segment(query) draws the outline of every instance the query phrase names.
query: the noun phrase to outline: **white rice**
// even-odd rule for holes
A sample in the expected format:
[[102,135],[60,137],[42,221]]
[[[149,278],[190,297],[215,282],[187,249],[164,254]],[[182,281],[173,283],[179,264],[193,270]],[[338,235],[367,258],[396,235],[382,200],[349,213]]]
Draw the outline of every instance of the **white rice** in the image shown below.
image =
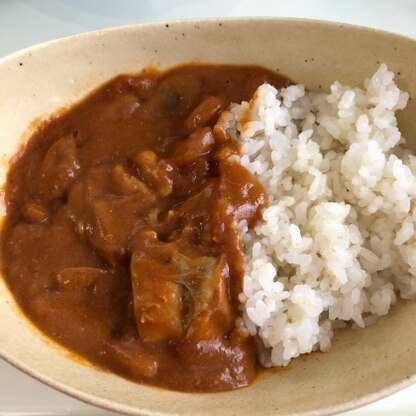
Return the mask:
[[246,272],[244,278],[244,291],[240,296],[242,311],[241,326],[252,335],[258,335],[264,344],[263,365],[285,366],[294,357],[316,350],[326,351],[330,349],[334,330],[352,322],[354,326],[362,327],[375,322],[378,317],[387,314],[397,295],[407,299],[416,299],[416,157],[400,146],[405,142],[398,129],[395,112],[407,106],[408,94],[399,90],[394,81],[394,75],[382,64],[373,77],[364,81],[365,89],[348,87],[336,82],[331,86],[329,94],[306,92],[303,85],[289,86],[278,91],[271,85],[265,84],[259,87],[250,103],[233,104],[220,118],[219,125],[238,138],[242,144],[241,164],[254,174],[268,192],[269,204],[256,227],[250,230],[244,222],[240,224],[246,255]]

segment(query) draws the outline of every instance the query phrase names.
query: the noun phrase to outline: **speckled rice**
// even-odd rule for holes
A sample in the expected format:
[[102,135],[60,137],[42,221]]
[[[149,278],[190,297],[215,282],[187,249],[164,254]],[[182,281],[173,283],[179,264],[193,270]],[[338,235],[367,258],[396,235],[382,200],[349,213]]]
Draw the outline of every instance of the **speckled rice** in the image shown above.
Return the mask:
[[372,78],[366,80],[364,89],[348,87],[336,82],[332,85],[329,94],[306,92],[302,84],[278,90],[266,83],[259,87],[250,103],[233,104],[220,118],[219,125],[226,129],[242,143],[241,163],[261,181],[269,196],[269,206],[263,211],[262,220],[254,229],[248,229],[245,223],[240,224],[246,255],[246,272],[244,278],[244,292],[239,296],[242,303],[241,326],[251,334],[259,336],[265,347],[261,359],[264,365],[284,366],[293,358],[317,349],[329,351],[334,330],[351,322],[357,327],[365,327],[387,313],[398,295],[406,299],[416,299],[416,238],[414,233],[416,218],[416,157],[400,146],[405,142],[397,127],[395,112],[407,106],[408,94],[399,90],[394,81],[394,75],[382,64]]

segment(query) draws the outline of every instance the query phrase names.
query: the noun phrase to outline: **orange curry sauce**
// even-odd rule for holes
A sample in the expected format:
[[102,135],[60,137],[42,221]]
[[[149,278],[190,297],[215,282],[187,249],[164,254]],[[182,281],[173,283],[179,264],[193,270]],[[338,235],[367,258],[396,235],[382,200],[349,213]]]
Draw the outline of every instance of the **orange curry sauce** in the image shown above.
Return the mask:
[[136,76],[119,76],[102,87],[68,112],[42,125],[10,169],[6,188],[7,218],[2,237],[2,269],[9,287],[26,315],[47,335],[98,366],[138,382],[184,391],[212,392],[239,388],[252,382],[256,373],[256,344],[254,338],[245,336],[237,329],[238,296],[242,288],[243,265],[242,246],[236,226],[237,220],[246,219],[252,226],[267,201],[264,188],[231,157],[240,151],[236,141],[214,126],[219,115],[230,103],[249,99],[259,85],[267,81],[278,87],[288,83],[287,79],[273,72],[254,66],[183,65],[165,72],[148,71]]

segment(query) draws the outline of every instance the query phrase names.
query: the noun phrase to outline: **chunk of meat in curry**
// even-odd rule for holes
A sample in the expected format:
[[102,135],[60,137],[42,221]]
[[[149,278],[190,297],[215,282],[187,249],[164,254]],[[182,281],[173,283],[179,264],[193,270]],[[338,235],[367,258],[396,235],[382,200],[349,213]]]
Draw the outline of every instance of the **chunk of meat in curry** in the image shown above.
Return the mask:
[[232,101],[248,100],[257,86],[266,80],[279,87],[288,81],[260,67],[240,66],[186,65],[164,72],[148,71],[136,76],[120,76],[106,84],[73,109],[41,126],[10,170],[6,190],[8,216],[2,236],[2,266],[7,282],[25,313],[47,334],[65,346],[100,366],[136,381],[186,391],[222,391],[245,386],[255,378],[256,358],[255,341],[237,329],[238,296],[242,288],[243,264],[242,246],[236,224],[243,219],[252,227],[267,201],[263,188],[234,158],[240,149],[236,141],[214,126],[219,115]]

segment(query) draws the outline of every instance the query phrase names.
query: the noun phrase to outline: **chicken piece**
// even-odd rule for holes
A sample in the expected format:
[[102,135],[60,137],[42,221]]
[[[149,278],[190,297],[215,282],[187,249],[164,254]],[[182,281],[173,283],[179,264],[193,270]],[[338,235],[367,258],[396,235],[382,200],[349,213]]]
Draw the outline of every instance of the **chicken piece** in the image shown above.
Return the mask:
[[91,243],[104,258],[111,264],[115,264],[124,261],[130,250],[130,241],[133,234],[135,226],[139,221],[140,214],[146,211],[147,207],[139,200],[134,195],[130,196],[124,196],[105,195],[95,198],[88,203],[91,211],[91,216],[86,218],[85,229]]
[[142,230],[139,237],[141,244],[140,248],[133,253],[131,265],[131,274],[135,315],[137,328],[140,335],[144,340],[154,342],[169,339],[179,338],[185,335],[191,317],[195,310],[203,309],[206,301],[211,299],[211,288],[210,284],[204,286],[205,281],[210,280],[210,276],[214,273],[216,258],[204,256],[192,258],[179,253],[177,241],[165,243],[158,240],[155,232],[150,230]]
[[229,268],[224,256],[222,256],[216,265],[214,269],[201,276],[199,287],[195,290],[194,304],[194,308],[189,328],[187,334],[187,338],[196,341],[204,340],[209,341],[228,335],[232,329],[234,321],[233,312],[229,297],[228,278],[229,280]]
[[144,203],[153,202],[155,199],[155,195],[144,182],[134,176],[129,174],[126,169],[122,164],[116,164],[112,169],[112,176],[111,176],[114,188],[116,192],[122,195],[140,194],[140,198]]
[[[82,238],[88,239],[93,247],[111,264],[122,262],[130,252],[130,241],[135,231],[135,226],[140,222],[147,212],[153,209],[156,198],[156,194],[137,178],[129,175],[121,165],[110,166],[106,164],[91,168],[84,177],[74,183],[69,192],[67,205],[69,216],[74,223],[77,234]],[[114,190],[116,186],[115,181],[122,195],[114,195]]]
[[207,127],[193,131],[186,139],[179,141],[174,150],[172,159],[177,166],[182,167],[189,165],[198,161],[202,158],[207,157],[215,145],[215,139],[211,128]]
[[140,103],[137,97],[131,94],[121,94],[121,95],[114,97],[111,102],[106,103],[106,104],[99,116],[103,121],[108,123],[109,120],[119,120],[128,118],[140,107]]
[[153,151],[147,150],[141,150],[135,156],[133,162],[137,167],[141,175],[150,185],[154,187],[160,196],[164,197],[170,195],[173,190],[173,182],[172,173],[174,169],[166,160],[159,160],[158,156]]
[[39,192],[43,198],[49,201],[64,196],[66,192],[78,174],[80,167],[78,159],[75,141],[73,135],[69,135],[61,138],[51,145],[44,157],[41,167],[39,181]]
[[96,197],[106,194],[113,194],[111,175],[113,166],[109,164],[100,164],[89,169],[84,176],[83,187],[84,185],[84,198],[86,203],[92,200]]
[[[253,337],[242,337],[237,331],[232,332],[229,336],[210,340],[192,340],[187,338],[177,345],[177,352],[182,362],[186,363],[188,370],[186,376],[196,391],[206,391],[207,388],[211,391],[222,391],[226,387],[239,388],[247,385],[252,381],[255,376],[256,360],[256,346]],[[201,367],[204,371],[204,377],[201,377]]]
[[[176,274],[176,268],[169,260],[169,256],[166,258],[167,253],[163,253],[165,256],[161,258],[156,255],[153,256],[145,250],[140,250],[133,253],[130,266],[133,291],[133,296],[136,324],[140,336],[144,341],[152,342],[181,337],[184,331],[182,323],[183,307],[181,299],[183,290],[181,286],[168,278]],[[157,236],[152,236],[150,231],[149,238],[153,239]]]
[[208,96],[195,108],[187,118],[184,123],[185,132],[190,133],[199,128],[209,126],[212,122],[216,121],[216,119],[223,110],[228,106],[228,102],[224,98],[220,97],[212,96]]
[[138,345],[137,341],[133,338],[126,340],[122,339],[118,341],[114,341],[106,343],[106,350],[107,356],[111,357],[126,373],[131,375],[134,377],[142,377],[150,379],[156,376],[158,371],[158,361],[155,355],[148,351],[143,347]]
[[178,244],[182,253],[186,254],[190,252],[194,252],[193,257],[199,255],[213,255],[211,251],[215,248],[213,244],[211,223],[209,220],[216,198],[215,192],[216,186],[216,180],[208,180],[200,191],[186,200],[182,205],[175,207],[175,211],[179,216],[183,225],[181,229],[176,232],[172,237],[175,240],[179,239]]

